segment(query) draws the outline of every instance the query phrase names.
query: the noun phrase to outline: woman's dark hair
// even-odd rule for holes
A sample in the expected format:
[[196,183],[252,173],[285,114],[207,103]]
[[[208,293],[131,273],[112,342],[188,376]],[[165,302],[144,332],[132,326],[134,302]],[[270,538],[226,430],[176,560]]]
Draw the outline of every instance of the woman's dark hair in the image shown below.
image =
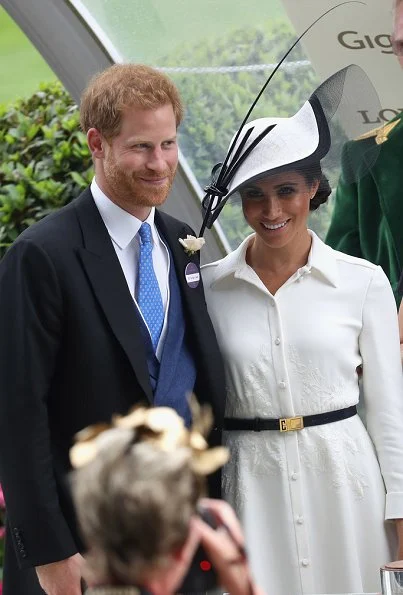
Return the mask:
[[310,210],[313,211],[319,208],[320,205],[326,202],[332,191],[327,177],[323,174],[320,162],[317,162],[312,164],[299,166],[291,169],[301,174],[305,179],[308,184],[312,184],[316,181],[319,181],[319,185],[315,195],[310,202]]

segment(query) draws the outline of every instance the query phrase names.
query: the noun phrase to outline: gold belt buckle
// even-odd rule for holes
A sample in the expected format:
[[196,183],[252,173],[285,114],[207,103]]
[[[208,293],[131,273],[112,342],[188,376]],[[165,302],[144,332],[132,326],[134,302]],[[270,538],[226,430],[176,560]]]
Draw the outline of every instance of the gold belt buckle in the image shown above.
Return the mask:
[[303,417],[301,416],[296,416],[298,417],[287,418],[283,418],[279,420],[279,428],[280,432],[286,432],[291,431],[300,430],[304,428]]

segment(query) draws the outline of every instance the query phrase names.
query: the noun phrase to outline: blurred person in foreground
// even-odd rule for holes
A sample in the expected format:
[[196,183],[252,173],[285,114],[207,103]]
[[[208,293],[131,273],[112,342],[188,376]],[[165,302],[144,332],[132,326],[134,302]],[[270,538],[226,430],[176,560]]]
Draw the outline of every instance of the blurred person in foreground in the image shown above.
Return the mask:
[[[389,122],[360,136],[355,140],[345,143],[340,179],[336,191],[333,214],[325,242],[332,247],[348,254],[366,259],[382,267],[391,284],[398,305],[401,299],[398,290],[398,282],[403,266],[403,204],[401,199],[403,183],[403,117],[401,112]],[[403,68],[403,0],[396,0],[394,13],[393,48]],[[349,180],[349,163],[353,160],[358,164],[366,161],[367,157],[376,145],[380,145],[379,157],[364,177],[354,181]]]
[[217,425],[222,418],[225,392],[223,369],[215,336],[207,311],[199,270],[199,252],[189,253],[180,241],[193,233],[187,224],[159,211],[169,195],[178,163],[177,129],[184,113],[178,90],[167,76],[145,65],[117,64],[94,76],[83,93],[80,108],[81,124],[94,160],[95,178],[78,198],[24,231],[0,261],[0,474],[8,512],[4,572],[4,595],[80,595],[80,548],[66,476],[70,470],[68,454],[74,434],[88,425],[109,420],[114,413],[125,413],[136,403],[171,406],[189,423],[191,418],[185,393],[194,390],[201,402],[211,403]]
[[[167,408],[140,408],[125,417],[116,419],[112,428],[89,428],[80,433],[71,453],[72,466],[78,468],[73,477],[73,493],[80,527],[84,541],[88,549],[84,574],[89,585],[86,595],[117,595],[141,593],[153,595],[171,595],[179,588],[188,570],[197,547],[201,542],[218,574],[220,584],[234,595],[263,595],[251,579],[245,554],[242,532],[233,511],[224,501],[201,499],[205,489],[205,476],[220,467],[228,458],[226,448],[207,449],[207,444],[202,436],[210,422],[205,415],[195,415],[195,422],[189,432],[174,411]],[[213,515],[218,526],[215,531],[196,514],[201,509]]]

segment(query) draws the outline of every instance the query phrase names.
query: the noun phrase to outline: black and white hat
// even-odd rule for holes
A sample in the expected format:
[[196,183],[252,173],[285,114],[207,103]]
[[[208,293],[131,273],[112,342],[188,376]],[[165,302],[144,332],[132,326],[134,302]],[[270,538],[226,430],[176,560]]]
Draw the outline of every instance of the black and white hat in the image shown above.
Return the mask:
[[[248,118],[273,75],[269,77],[238,130],[232,139],[224,160],[213,168],[211,181],[205,189],[206,193],[203,202],[204,217],[200,236],[206,227],[210,228],[229,199],[236,196],[239,189],[247,183],[292,167],[307,166],[321,162],[324,170],[337,168],[340,164],[342,151],[346,141],[356,138],[364,132],[362,121],[358,116],[363,107],[373,113],[380,108],[379,98],[371,82],[365,72],[358,65],[349,65],[330,76],[316,89],[298,111],[289,117],[266,117],[247,122]],[[347,182],[353,181],[363,176],[374,163],[379,153],[380,147],[374,145],[365,157],[365,162],[349,163],[344,176]],[[343,159],[354,158],[354,152],[349,153]]]
[[[307,161],[318,161],[324,157],[330,148],[330,136],[325,115],[319,103],[312,98],[306,102],[296,114],[289,118],[262,118],[250,122],[244,126],[240,136],[232,149],[233,154],[238,154],[239,163],[238,167],[234,167],[232,176],[228,176],[227,198],[248,182],[261,178],[269,172],[276,172],[291,164],[303,163]],[[248,150],[259,137],[259,141],[248,154]],[[232,159],[228,163],[233,164]]]

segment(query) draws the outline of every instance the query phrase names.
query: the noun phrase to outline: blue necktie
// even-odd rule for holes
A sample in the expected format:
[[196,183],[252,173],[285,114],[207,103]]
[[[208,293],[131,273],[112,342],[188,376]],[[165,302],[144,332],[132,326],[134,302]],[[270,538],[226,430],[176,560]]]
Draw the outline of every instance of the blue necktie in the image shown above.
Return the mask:
[[141,242],[139,263],[138,270],[138,286],[137,299],[138,305],[147,324],[151,337],[154,349],[156,350],[163,325],[164,319],[164,309],[162,300],[160,290],[153,266],[152,251],[153,247],[151,229],[149,223],[143,223],[139,229],[139,233]]

